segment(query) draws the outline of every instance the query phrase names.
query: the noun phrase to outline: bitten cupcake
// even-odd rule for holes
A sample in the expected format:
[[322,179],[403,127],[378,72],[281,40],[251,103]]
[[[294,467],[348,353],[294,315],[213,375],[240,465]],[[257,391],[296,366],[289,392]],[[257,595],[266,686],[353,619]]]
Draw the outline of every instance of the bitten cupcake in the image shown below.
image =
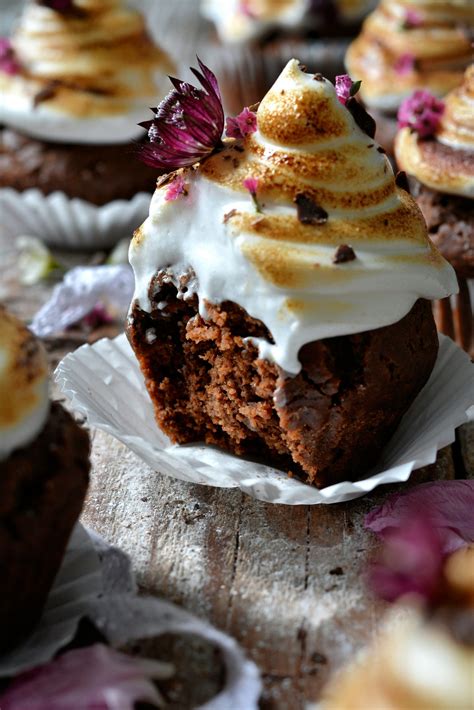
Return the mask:
[[213,23],[221,49],[213,59],[223,91],[224,104],[229,111],[236,112],[244,105],[250,106],[258,101],[268,91],[287,63],[294,56],[298,56],[310,71],[316,69],[332,79],[344,70],[345,38],[355,36],[360,28],[362,20],[375,5],[375,0],[248,0],[233,0],[229,3],[218,0],[204,0],[202,7],[203,14]]
[[402,104],[399,114],[399,122],[402,127],[397,136],[395,147],[397,162],[414,180],[414,195],[424,215],[430,236],[445,257],[455,268],[459,283],[459,294],[453,302],[449,299],[437,302],[435,316],[439,330],[457,340],[460,345],[474,357],[474,337],[472,301],[468,281],[474,279],[474,64],[466,71],[462,85],[448,94],[444,101],[438,101],[427,92],[417,92]]
[[[0,137],[0,188],[9,188],[8,192],[0,190],[0,206],[10,214],[13,210],[18,217],[29,208],[39,210],[40,229],[46,238],[60,241],[55,229],[66,220],[71,230],[99,232],[107,227],[107,213],[92,208],[107,205],[110,225],[111,203],[118,200],[127,201],[117,208],[125,225],[111,225],[120,232],[108,237],[112,241],[122,236],[131,218],[136,218],[137,206],[128,203],[140,193],[153,193],[154,173],[136,159],[134,142],[144,137],[144,131],[137,125],[145,107],[156,104],[165,94],[164,79],[173,66],[164,52],[153,44],[146,30],[144,19],[138,12],[126,8],[120,0],[31,0],[26,7],[11,41],[3,39],[0,57]],[[32,188],[38,191],[35,202],[29,192]],[[63,199],[52,197],[59,192]],[[96,221],[90,225],[91,214]]]
[[3,584],[0,598],[0,651],[4,651],[19,642],[28,633],[39,618],[63,556],[72,529],[79,516],[87,489],[89,469],[89,437],[59,403],[49,403],[46,353],[32,334],[15,318],[0,307],[0,576]]
[[128,322],[128,337],[138,358],[160,427],[176,443],[204,441],[242,456],[257,457],[320,487],[367,473],[430,374],[437,356],[438,342],[429,300],[456,290],[455,273],[428,239],[422,215],[410,195],[397,186],[390,164],[373,140],[373,123],[350,92],[347,82],[338,91],[319,74],[306,74],[293,59],[259,106],[257,115],[247,111],[227,122],[227,133],[237,137],[221,141],[224,120],[215,76],[203,66],[202,90],[192,92],[185,84],[159,110],[149,126],[150,143],[143,157],[163,172],[181,165],[197,164],[163,176],[152,200],[149,217],[136,233],[129,254],[137,282]]
[[470,31],[473,20],[473,8],[471,0],[458,0],[454,3],[443,0],[381,0],[377,8],[365,21],[360,35],[349,47],[346,57],[347,70],[353,79],[362,80],[360,96],[378,123],[377,139],[389,153],[393,153],[393,142],[397,128],[396,115],[401,102],[417,89],[428,90],[439,98],[460,84],[463,71],[471,60]]

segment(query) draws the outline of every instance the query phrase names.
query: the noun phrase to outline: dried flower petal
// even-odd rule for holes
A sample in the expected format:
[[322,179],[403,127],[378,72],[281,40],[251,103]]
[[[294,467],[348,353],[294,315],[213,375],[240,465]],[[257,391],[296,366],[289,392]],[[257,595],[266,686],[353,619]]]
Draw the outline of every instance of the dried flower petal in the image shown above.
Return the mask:
[[138,701],[162,706],[162,700],[151,679],[168,678],[172,672],[172,666],[157,661],[134,658],[118,652],[102,644],[97,644],[92,646],[66,652],[51,662],[19,675],[0,698],[0,707],[5,710],[50,710],[54,708],[64,710],[132,710]]
[[200,82],[204,89],[199,89],[186,82],[170,77],[174,88],[156,109],[152,109],[156,118],[139,124],[147,129],[150,143],[139,146],[139,153],[142,161],[163,173],[172,172],[181,167],[190,166],[202,160],[220,147],[224,123],[224,116],[221,98],[216,76],[197,58],[201,72],[193,68],[191,70]]
[[418,133],[420,137],[427,137],[434,134],[438,126],[444,111],[445,105],[443,101],[437,98],[427,90],[417,90],[409,97],[402,102],[397,115],[399,128],[408,127]]
[[245,138],[247,136],[257,131],[257,115],[247,107],[236,117],[228,117],[226,120],[226,136],[241,139]]
[[165,201],[173,201],[177,199],[181,195],[186,195],[187,193],[185,178],[183,174],[178,174],[169,184],[166,192],[164,197]]
[[239,9],[242,14],[252,19],[256,18],[257,16],[254,11],[251,7],[249,3],[249,0],[240,0]]
[[355,86],[348,74],[343,75],[339,75],[335,77],[335,87],[337,96],[340,102],[344,105],[346,105],[348,99],[355,94],[360,86],[361,81],[356,82],[357,86],[357,90],[352,92],[352,87]]
[[361,130],[367,134],[372,140],[375,136],[376,128],[375,120],[355,98],[351,96],[346,103],[346,107],[350,112],[354,120]]
[[36,237],[30,236],[19,236],[16,241],[16,245],[19,251],[17,266],[20,282],[25,285],[33,285],[48,277],[52,272],[62,268],[42,241]]
[[407,75],[413,71],[415,66],[415,56],[409,53],[405,53],[398,57],[394,64],[394,69],[395,73],[401,76]]
[[10,39],[4,37],[0,37],[0,71],[1,71],[9,75],[15,75],[21,70],[21,66],[16,58],[14,50]]
[[436,595],[442,572],[444,556],[442,550],[441,542],[436,529],[428,518],[420,517],[405,520],[403,527],[389,530],[384,538],[385,542],[380,559],[369,569],[369,582],[374,592],[384,600],[392,602],[400,597],[408,595],[415,595],[426,600],[432,600]]
[[405,16],[404,20],[402,24],[402,29],[410,29],[418,27],[422,24],[423,20],[422,14],[415,10],[411,8],[407,8],[405,12]]
[[248,190],[251,196],[255,206],[256,211],[260,214],[261,210],[260,205],[257,198],[257,192],[259,183],[258,178],[250,177],[245,179],[244,179],[242,183],[244,187]]
[[405,493],[392,495],[379,507],[369,513],[364,520],[365,527],[375,533],[383,539],[393,530],[399,530],[404,526],[407,518],[420,517],[426,517],[428,510],[431,523],[437,530],[441,540],[443,554],[449,554],[466,545],[474,542],[474,517],[472,513],[474,509],[474,480],[454,480],[452,481],[440,481],[418,485]]

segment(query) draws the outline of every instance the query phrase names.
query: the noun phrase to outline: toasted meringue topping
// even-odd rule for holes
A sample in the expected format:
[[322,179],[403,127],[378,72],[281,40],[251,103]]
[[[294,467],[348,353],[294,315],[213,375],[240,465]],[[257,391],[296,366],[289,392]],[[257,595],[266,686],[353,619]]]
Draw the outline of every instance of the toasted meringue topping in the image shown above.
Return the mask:
[[[202,7],[203,14],[214,23],[222,40],[233,43],[245,42],[261,36],[270,30],[279,29],[291,30],[297,28],[307,29],[309,23],[315,27],[322,24],[323,16],[322,10],[316,11],[310,15],[311,0],[224,0],[204,0]],[[375,4],[375,0],[335,0],[339,20],[343,23],[353,22],[365,16]]]
[[444,113],[432,142],[426,142],[408,128],[402,129],[397,135],[395,149],[398,163],[403,170],[417,178],[421,183],[439,191],[462,196],[474,198],[474,63],[466,70],[463,83],[446,96]]
[[39,434],[45,423],[49,409],[48,386],[48,370],[45,352],[33,335],[23,324],[0,307],[0,460],[7,458],[14,450],[28,444]]
[[[137,232],[129,254],[136,278],[135,297],[143,310],[150,311],[149,285],[156,272],[167,267],[177,279],[190,268],[197,274],[187,293],[198,292],[200,312],[205,318],[206,302],[234,301],[267,326],[275,343],[258,342],[261,356],[276,361],[287,373],[299,372],[298,352],[301,346],[314,340],[372,329],[399,321],[419,298],[441,298],[457,290],[454,272],[429,241],[420,211],[408,193],[396,187],[391,165],[375,143],[358,127],[349,111],[340,103],[330,81],[303,72],[297,61],[292,59],[260,105],[257,115],[258,130],[241,142],[227,140],[225,149],[184,174],[187,194],[174,201],[166,201],[166,184],[158,188],[152,200],[149,217]],[[352,248],[355,258],[341,260],[335,257],[341,244]],[[256,185],[257,208],[246,186],[250,177]]]
[[[395,112],[403,99],[417,89],[427,89],[437,96],[442,96],[461,83],[463,71],[472,58],[468,29],[473,23],[473,0],[428,0],[381,0],[376,10],[365,20],[361,34],[349,47],[346,57],[347,68],[352,78],[362,80],[361,95],[366,104],[371,107]],[[418,21],[411,26],[409,19],[414,14]]]
[[137,12],[125,8],[120,0],[76,0],[76,4],[83,12],[78,16],[66,16],[34,3],[27,5],[12,41],[16,56],[22,68],[15,76],[0,72],[0,121],[35,137],[57,141],[91,143],[121,143],[138,137],[144,132],[136,124],[143,118],[143,111],[166,93],[166,74],[174,68],[164,52],[153,44],[147,33],[143,17]]

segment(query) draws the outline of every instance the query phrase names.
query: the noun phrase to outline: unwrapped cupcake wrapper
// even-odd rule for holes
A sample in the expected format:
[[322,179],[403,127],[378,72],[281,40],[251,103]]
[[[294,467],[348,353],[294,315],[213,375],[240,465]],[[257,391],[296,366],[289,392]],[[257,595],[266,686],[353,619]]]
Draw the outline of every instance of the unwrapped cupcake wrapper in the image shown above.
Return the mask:
[[2,230],[13,239],[21,235],[26,235],[38,237],[51,247],[69,250],[96,250],[107,249],[115,245],[120,239],[132,236],[133,232],[144,220],[148,214],[151,195],[143,192],[136,195],[130,200],[115,200],[103,206],[97,206],[78,198],[70,198],[62,192],[55,192],[47,196],[37,189],[31,189],[21,192],[8,188],[1,188],[0,193],[0,211],[2,222]]
[[223,98],[224,108],[231,115],[238,114],[244,106],[250,106],[260,101],[271,87],[291,58],[297,59],[306,67],[308,72],[320,73],[333,82],[336,75],[344,73],[344,58],[348,41],[340,40],[293,41],[289,40],[269,45],[260,51],[250,47],[220,47],[205,50],[206,63],[216,72]]
[[359,497],[382,484],[406,482],[413,470],[434,462],[437,451],[453,441],[456,427],[467,421],[467,411],[474,402],[474,367],[466,354],[447,337],[440,335],[440,351],[431,377],[404,417],[399,427],[384,451],[379,464],[363,479],[338,483],[319,490],[268,466],[241,459],[210,446],[199,444],[182,446],[172,445],[164,433],[156,425],[152,406],[137,361],[124,334],[112,340],[103,339],[91,346],[85,345],[66,357],[58,366],[55,376],[60,389],[70,399],[73,409],[87,417],[90,427],[97,427],[114,436],[125,444],[155,470],[180,480],[222,488],[238,488],[255,498],[266,502],[297,505],[337,503]]

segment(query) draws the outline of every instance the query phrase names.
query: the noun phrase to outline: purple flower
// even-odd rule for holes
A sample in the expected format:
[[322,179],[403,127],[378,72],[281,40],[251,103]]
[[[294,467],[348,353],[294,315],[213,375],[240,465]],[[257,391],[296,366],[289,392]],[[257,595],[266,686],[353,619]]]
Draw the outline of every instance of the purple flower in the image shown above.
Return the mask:
[[415,594],[429,601],[434,598],[441,580],[441,573],[445,557],[462,547],[474,543],[474,481],[457,480],[436,482],[419,485],[405,493],[390,496],[383,505],[370,512],[364,520],[365,527],[383,539],[384,545],[380,560],[372,566],[369,575],[372,586],[378,595],[390,602],[405,594]]
[[21,67],[15,56],[14,50],[11,41],[5,37],[0,37],[0,70],[9,75],[16,75],[21,69]]
[[169,184],[167,190],[164,197],[165,201],[173,201],[177,199],[181,195],[186,195],[187,193],[186,187],[185,178],[183,174],[178,174]]
[[405,53],[398,57],[394,64],[394,72],[400,76],[404,76],[410,73],[414,70],[415,64],[415,59],[414,55],[409,53]]
[[257,212],[261,212],[261,208],[257,199],[257,192],[259,184],[258,178],[250,177],[243,180],[242,184],[244,188],[248,190],[254,203]]
[[204,159],[220,147],[224,123],[224,115],[220,93],[216,76],[198,59],[201,72],[193,68],[191,70],[202,85],[203,89],[196,88],[190,84],[171,77],[170,80],[174,88],[156,109],[152,109],[156,118],[139,124],[147,129],[150,143],[139,147],[140,158],[147,164],[163,173],[168,173],[183,167],[190,166]]
[[405,10],[405,16],[404,21],[402,27],[404,29],[409,29],[418,27],[422,24],[423,20],[423,16],[417,11],[413,9],[409,8]]
[[335,77],[335,87],[337,96],[340,102],[345,105],[347,101],[350,97],[350,91],[353,83],[349,75],[345,74],[346,75],[339,75]]
[[409,97],[402,102],[397,115],[399,128],[408,127],[419,134],[420,137],[427,137],[434,134],[438,126],[445,108],[444,102],[436,97],[428,91],[424,90],[417,90]]
[[50,662],[19,674],[0,697],[0,707],[4,710],[59,710],[100,710],[132,710],[139,701],[150,704],[162,706],[162,699],[151,679],[169,678],[171,670],[169,665],[157,661],[131,657],[100,644],[68,651]]
[[392,602],[405,595],[415,595],[429,601],[436,595],[442,572],[444,556],[442,550],[441,542],[436,530],[427,518],[418,517],[413,519],[408,519],[402,528],[392,529],[385,537],[385,542],[380,559],[369,568],[369,583],[375,593],[381,598],[387,601]]
[[225,129],[226,136],[241,139],[257,131],[257,115],[248,108],[246,107],[237,117],[227,117],[226,122],[226,131]]

